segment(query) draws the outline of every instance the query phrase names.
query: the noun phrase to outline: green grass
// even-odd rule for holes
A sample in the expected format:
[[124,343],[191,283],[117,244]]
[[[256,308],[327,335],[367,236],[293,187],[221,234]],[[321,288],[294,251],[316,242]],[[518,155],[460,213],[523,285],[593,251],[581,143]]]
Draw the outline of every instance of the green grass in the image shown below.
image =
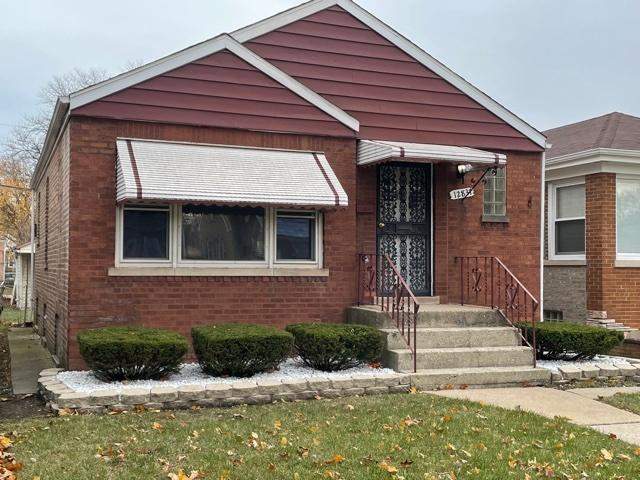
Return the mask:
[[608,404],[618,408],[626,410],[636,414],[640,415],[640,393],[618,393],[612,396],[601,398],[601,401]]
[[302,402],[261,406],[174,412],[154,412],[34,419],[5,425],[1,430],[17,432],[13,451],[25,467],[18,478],[66,479],[70,478],[115,479],[165,479],[170,472],[201,470],[207,479],[390,479],[508,479],[543,478],[638,479],[640,474],[640,450],[591,430],[572,425],[561,419],[552,420],[522,411],[509,411],[480,404],[420,394],[399,395]]
[[[11,307],[4,307],[4,308],[0,317],[0,329],[7,329],[12,324],[22,323],[24,318],[24,311]],[[26,317],[29,318],[29,316]]]

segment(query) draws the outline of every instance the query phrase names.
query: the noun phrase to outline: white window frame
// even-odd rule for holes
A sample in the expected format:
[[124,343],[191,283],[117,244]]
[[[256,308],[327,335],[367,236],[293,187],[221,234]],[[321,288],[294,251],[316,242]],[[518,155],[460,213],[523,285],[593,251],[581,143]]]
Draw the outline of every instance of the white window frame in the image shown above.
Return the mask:
[[[557,196],[556,192],[558,188],[580,185],[585,185],[585,177],[581,177],[559,182],[548,183],[548,233],[547,237],[548,245],[548,256],[550,260],[571,260],[586,261],[586,250],[584,254],[556,254],[556,221],[557,207],[556,202]],[[586,249],[586,190],[585,192],[585,217],[577,217],[563,218],[562,221],[579,220],[585,220],[585,251]]]
[[[123,249],[124,213],[125,207],[139,210],[158,211],[158,208],[152,208],[148,205],[138,205],[130,204],[116,207],[116,266],[125,266],[146,267],[150,266],[161,267],[173,266],[172,258],[174,258],[174,249],[175,241],[173,233],[173,226],[175,214],[175,210],[174,206],[168,205],[169,218],[168,245],[168,259],[125,259],[123,256]],[[156,207],[167,207],[167,205],[159,205]]]
[[618,184],[621,182],[631,182],[640,183],[640,176],[634,175],[622,175],[618,174],[616,177],[615,206],[616,237],[615,241],[616,255],[616,259],[621,260],[633,260],[640,261],[640,253],[625,253],[619,252],[618,237],[619,237],[618,212]]
[[[504,213],[486,213],[485,209],[487,205],[487,203],[485,200],[485,191],[487,191],[487,185],[485,182],[484,186],[482,198],[483,202],[483,216],[488,217],[506,217],[508,208],[507,201],[507,168],[505,164],[504,166],[496,167],[496,171],[502,171],[504,174],[503,178],[504,182],[504,198],[503,202],[495,202],[495,195],[496,189],[493,190],[493,195],[494,201],[488,203],[490,204],[495,207],[495,205],[504,204]],[[497,176],[493,176],[490,171],[487,175],[493,177],[494,187]]]
[[[182,247],[182,205],[169,205],[169,259],[124,259],[122,255],[124,208],[129,207],[139,208],[135,205],[130,204],[116,206],[116,233],[115,266],[121,268],[131,267],[138,268],[145,267],[196,268],[209,268],[268,269],[280,268],[323,269],[323,215],[321,211],[265,207],[265,261],[227,261],[205,260],[185,260],[181,259]],[[315,231],[315,260],[276,260],[276,230],[277,212],[314,213],[316,218]]]
[[[272,251],[270,257],[272,260],[272,265],[283,266],[296,266],[311,267],[315,266],[322,268],[323,248],[323,243],[322,212],[313,210],[302,210],[275,208],[272,211],[272,218],[271,223],[272,227]],[[315,260],[281,260],[277,259],[277,216],[279,212],[284,213],[299,213],[313,214],[315,217]]]

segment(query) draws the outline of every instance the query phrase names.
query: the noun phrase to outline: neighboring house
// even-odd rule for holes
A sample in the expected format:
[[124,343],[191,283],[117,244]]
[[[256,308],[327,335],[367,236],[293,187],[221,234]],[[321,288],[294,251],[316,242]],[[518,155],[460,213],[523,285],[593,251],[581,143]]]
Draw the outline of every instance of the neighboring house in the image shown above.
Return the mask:
[[[58,100],[43,150],[32,180],[35,203],[35,303],[37,329],[61,363],[75,369],[83,366],[75,337],[81,329],[109,325],[144,325],[172,328],[188,336],[192,325],[217,322],[257,322],[282,326],[294,322],[340,322],[357,299],[358,252],[390,253],[417,296],[439,295],[442,302],[457,301],[461,289],[455,255],[498,255],[536,297],[540,293],[543,135],[350,0],[314,0],[232,33],[224,34]],[[467,200],[450,200],[449,191],[471,185],[487,168],[499,170]],[[476,168],[462,179],[458,170],[469,163]]]
[[616,322],[635,328],[640,327],[640,118],[617,112],[546,131],[551,147],[546,154],[547,232],[547,252],[544,271],[544,314],[547,319],[577,321],[591,321],[617,327]]
[[[31,302],[33,286],[32,261],[32,244],[29,242],[18,247],[15,251],[15,281],[13,289],[13,294],[12,303],[22,310],[31,308]],[[28,317],[30,322],[32,317]]]

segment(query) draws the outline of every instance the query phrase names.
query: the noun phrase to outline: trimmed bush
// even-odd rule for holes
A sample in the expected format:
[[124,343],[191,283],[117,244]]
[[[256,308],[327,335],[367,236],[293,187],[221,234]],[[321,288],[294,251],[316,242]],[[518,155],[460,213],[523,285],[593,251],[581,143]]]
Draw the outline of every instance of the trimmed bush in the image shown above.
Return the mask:
[[[536,324],[537,358],[547,360],[572,360],[591,359],[598,355],[606,354],[623,341],[624,337],[622,332],[610,330],[604,328],[575,323],[544,321]],[[523,335],[531,342],[532,325],[520,325]]]
[[185,338],[175,332],[161,329],[138,327],[108,327],[80,331],[77,337],[81,355],[98,379],[105,381],[138,380],[149,379],[161,379],[169,374],[179,372],[181,365],[181,360],[188,350],[188,344]]
[[348,369],[366,363],[370,363],[380,359],[384,346],[384,334],[373,327],[362,325],[340,324],[325,324],[296,324],[287,326],[286,330],[293,334],[295,349],[306,365],[315,369],[326,371],[335,371]]
[[200,326],[192,328],[193,347],[202,370],[208,374],[215,376],[226,376],[249,377],[255,374],[275,369],[281,363],[290,355],[293,345],[293,338],[291,334],[277,328],[268,326],[248,324],[227,324],[219,325]]

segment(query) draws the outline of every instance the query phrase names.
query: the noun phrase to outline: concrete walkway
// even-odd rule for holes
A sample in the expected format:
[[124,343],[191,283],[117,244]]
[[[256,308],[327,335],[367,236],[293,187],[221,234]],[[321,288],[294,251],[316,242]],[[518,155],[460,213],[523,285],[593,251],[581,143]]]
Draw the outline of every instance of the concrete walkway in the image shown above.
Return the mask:
[[[579,425],[590,427],[607,434],[612,433],[622,440],[640,445],[640,416],[594,400],[598,395],[587,390],[615,390],[613,389],[577,389],[564,391],[550,388],[535,387],[530,388],[471,389],[465,390],[451,390],[434,392],[435,395],[452,398],[480,401],[493,405],[509,409],[520,409],[530,411],[551,418],[558,416],[567,418],[572,422]],[[631,392],[631,387],[623,390]]]
[[8,333],[8,337],[11,362],[11,379],[14,394],[31,394],[37,392],[37,382],[40,372],[45,369],[55,367],[54,363],[49,353],[40,343],[39,337],[33,333],[32,328],[11,328]]

